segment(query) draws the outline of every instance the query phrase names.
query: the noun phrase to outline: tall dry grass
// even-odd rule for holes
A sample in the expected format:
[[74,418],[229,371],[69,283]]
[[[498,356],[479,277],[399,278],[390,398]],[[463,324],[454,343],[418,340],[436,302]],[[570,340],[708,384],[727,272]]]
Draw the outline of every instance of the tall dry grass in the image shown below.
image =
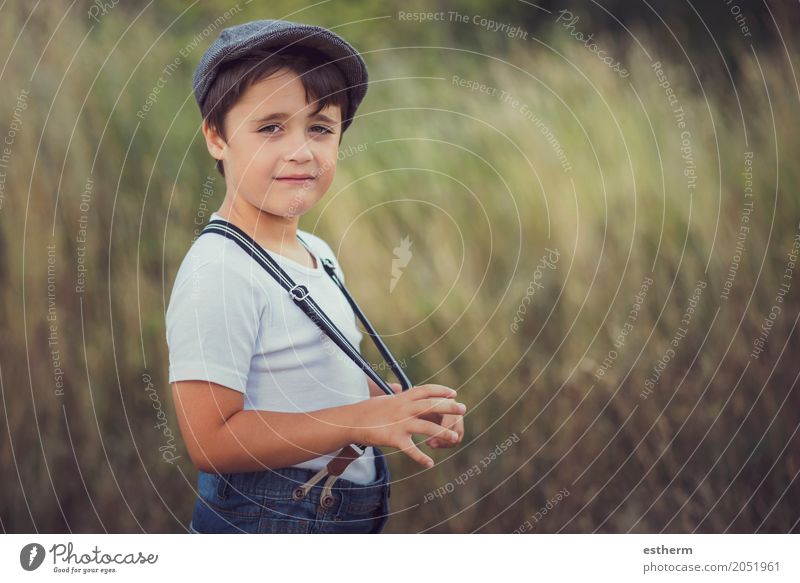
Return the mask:
[[[435,453],[439,466],[423,474],[400,454],[390,454],[394,479],[390,531],[509,532],[528,524],[533,532],[786,532],[797,528],[798,496],[797,280],[790,289],[759,358],[750,354],[777,295],[798,226],[798,90],[786,57],[780,50],[736,54],[735,92],[725,71],[701,81],[670,47],[649,46],[644,31],[637,36],[662,66],[685,112],[698,181],[689,193],[677,123],[647,58],[636,46],[608,45],[632,72],[624,81],[571,38],[555,35],[552,46],[511,43],[508,55],[486,54],[479,38],[468,49],[369,51],[387,44],[371,36],[361,43],[374,81],[342,148],[364,144],[364,152],[343,155],[331,192],[300,224],[324,237],[337,250],[351,289],[415,380],[455,386],[470,407],[463,446]],[[223,180],[214,178],[213,195],[202,197],[203,184],[216,174],[198,133],[199,119],[190,89],[191,72],[208,40],[182,60],[143,119],[137,115],[166,65],[191,41],[193,24],[148,12],[111,12],[93,30],[79,7],[41,6],[27,22],[29,6],[5,6],[0,23],[0,54],[8,55],[0,117],[9,127],[22,90],[29,92],[13,144],[0,215],[3,333],[0,369],[4,433],[0,455],[5,480],[0,515],[4,531],[178,532],[189,522],[195,473],[178,439],[175,464],[165,463],[156,405],[177,433],[169,395],[164,314],[175,273],[205,209],[216,210],[224,194]],[[728,299],[721,299],[741,226],[744,152],[753,152],[753,206],[745,248]],[[642,398],[646,380],[676,334],[698,281],[706,283],[684,336],[649,397]],[[646,277],[653,279],[631,331],[609,365],[609,355]],[[412,241],[412,258],[389,295],[393,251],[405,236]],[[505,91],[517,104],[453,84],[453,75]],[[528,289],[534,290],[516,334],[510,327]],[[79,253],[85,253],[86,287],[77,294]],[[553,269],[540,263],[548,248],[560,253]],[[63,372],[63,394],[56,394],[55,357]],[[490,454],[511,436],[519,439],[495,457]],[[85,250],[77,239],[85,219]]]

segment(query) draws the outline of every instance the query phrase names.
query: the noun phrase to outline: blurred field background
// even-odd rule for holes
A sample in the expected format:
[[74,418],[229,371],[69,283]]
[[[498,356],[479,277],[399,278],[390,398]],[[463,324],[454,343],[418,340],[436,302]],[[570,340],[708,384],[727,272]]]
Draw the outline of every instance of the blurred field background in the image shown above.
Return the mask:
[[[0,5],[0,140],[6,140],[0,206],[1,351],[0,526],[4,532],[185,532],[194,502],[195,472],[181,443],[170,397],[164,315],[175,273],[198,228],[220,204],[226,190],[203,143],[190,81],[195,65],[221,28],[256,18],[282,18],[331,27],[363,52],[372,83],[354,126],[345,134],[336,179],[326,198],[299,224],[326,239],[337,252],[351,289],[417,384],[433,382],[456,387],[470,408],[461,448],[432,451],[438,466],[422,473],[402,455],[388,451],[394,479],[389,532],[797,532],[800,516],[798,301],[800,282],[790,253],[800,224],[800,92],[797,79],[796,9],[780,3],[738,2],[752,35],[745,36],[725,3],[694,9],[663,2],[631,9],[630,3],[484,3],[292,2],[122,2],[101,14],[93,2],[5,2]],[[685,114],[696,181],[691,189],[675,115],[651,65],[658,60]],[[631,73],[626,79],[609,69],[557,20],[562,8],[581,18],[573,28],[589,35]],[[679,330],[698,281],[705,283],[686,331],[647,399],[642,391]],[[397,11],[459,11],[469,22],[400,22]],[[404,236],[411,241],[411,258],[390,294],[392,259]],[[525,29],[528,39],[510,38],[472,21],[476,15]],[[646,278],[653,279],[623,346],[614,347]],[[746,200],[753,201],[743,250],[736,249]],[[752,199],[745,198],[745,152],[752,152]],[[498,91],[474,91],[453,81],[454,75]],[[762,353],[752,356],[766,318],[769,332]],[[160,76],[165,80],[149,110],[142,111]],[[558,262],[545,265],[548,249],[558,252]]]

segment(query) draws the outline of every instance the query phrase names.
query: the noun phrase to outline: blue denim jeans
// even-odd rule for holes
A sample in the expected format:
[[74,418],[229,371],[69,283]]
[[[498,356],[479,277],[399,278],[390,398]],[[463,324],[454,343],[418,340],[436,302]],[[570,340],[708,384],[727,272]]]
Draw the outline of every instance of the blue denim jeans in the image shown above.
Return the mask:
[[368,484],[360,484],[340,478],[334,484],[332,490],[334,501],[325,508],[320,503],[320,496],[326,479],[321,480],[311,488],[307,496],[299,500],[293,498],[293,491],[312,477],[316,471],[296,468],[283,468],[259,472],[220,474],[198,473],[198,496],[189,527],[190,533],[381,533],[388,519],[390,488],[389,468],[384,455],[378,448],[373,448],[375,452],[376,480]]

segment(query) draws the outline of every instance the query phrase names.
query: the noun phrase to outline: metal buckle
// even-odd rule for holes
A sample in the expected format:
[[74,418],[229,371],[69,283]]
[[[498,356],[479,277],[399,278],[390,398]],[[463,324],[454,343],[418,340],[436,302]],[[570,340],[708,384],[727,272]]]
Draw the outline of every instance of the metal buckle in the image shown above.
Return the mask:
[[[301,285],[296,285],[290,289],[289,292],[291,294],[295,301],[304,301],[309,294],[308,290],[305,286]],[[300,295],[297,294],[296,291],[298,291]]]
[[332,269],[335,269],[335,265],[331,259],[326,257],[327,258],[322,258],[322,261],[323,265]]

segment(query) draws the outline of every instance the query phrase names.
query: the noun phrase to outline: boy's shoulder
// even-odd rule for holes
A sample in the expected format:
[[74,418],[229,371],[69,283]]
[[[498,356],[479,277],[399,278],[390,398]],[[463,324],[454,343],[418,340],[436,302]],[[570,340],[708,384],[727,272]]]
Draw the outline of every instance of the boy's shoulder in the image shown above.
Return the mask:
[[226,265],[233,269],[241,263],[240,255],[247,256],[234,251],[240,250],[238,245],[230,239],[215,233],[206,233],[196,237],[188,250],[184,259],[184,263],[190,263],[196,265]]
[[319,236],[304,230],[298,228],[297,232],[301,239],[311,246],[313,250],[323,257],[329,257],[335,261],[336,259],[335,254],[329,244]]
[[195,287],[201,282],[208,282],[223,277],[228,280],[232,278],[240,279],[243,283],[250,280],[251,259],[241,251],[236,243],[220,235],[209,233],[198,237],[194,240],[184,256],[177,273],[175,283],[176,289],[190,279]]

